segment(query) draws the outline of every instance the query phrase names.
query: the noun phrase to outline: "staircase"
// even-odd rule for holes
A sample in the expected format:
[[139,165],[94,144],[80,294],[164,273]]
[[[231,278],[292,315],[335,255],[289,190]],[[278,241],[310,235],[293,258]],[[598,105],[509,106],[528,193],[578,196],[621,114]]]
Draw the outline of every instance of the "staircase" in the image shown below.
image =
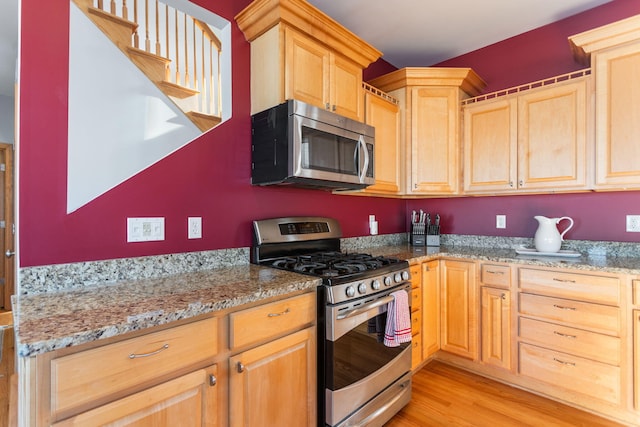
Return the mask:
[[[196,126],[204,133],[221,122],[220,54],[222,47],[219,40],[207,24],[156,0],[72,0],[83,12],[167,97],[173,101]],[[142,34],[143,47],[139,46]]]

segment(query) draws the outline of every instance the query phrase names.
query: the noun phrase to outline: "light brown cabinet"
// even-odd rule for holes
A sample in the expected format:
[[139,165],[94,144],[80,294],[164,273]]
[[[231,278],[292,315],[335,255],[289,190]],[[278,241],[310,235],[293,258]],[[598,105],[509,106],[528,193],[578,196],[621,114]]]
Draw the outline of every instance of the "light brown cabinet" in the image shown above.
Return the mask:
[[230,426],[245,426],[266,427],[281,425],[312,426],[315,422],[315,377],[316,373],[315,356],[315,334],[313,328],[308,328],[251,349],[231,357],[229,361],[230,377],[229,381],[230,393]]
[[633,325],[633,352],[634,358],[633,363],[634,369],[633,384],[634,406],[635,410],[640,414],[640,310],[634,310],[632,315]]
[[271,0],[253,2],[235,17],[239,27],[251,45],[251,112],[255,113],[281,103],[288,99],[297,99],[360,121],[364,120],[362,85],[362,70],[381,56],[380,52],[357,37],[326,15],[303,0]]
[[214,365],[205,369],[201,369],[91,410],[53,424],[53,427],[111,425],[145,427],[168,426],[176,426],[180,425],[213,427],[219,425],[216,418],[216,414],[218,410],[218,388],[216,382],[217,367]]
[[400,102],[401,119],[400,138],[403,151],[403,182],[402,195],[409,196],[442,195],[458,194],[460,189],[461,169],[459,137],[460,103],[462,99],[477,94],[485,85],[481,78],[469,68],[404,68],[374,79],[368,83],[396,97]]
[[422,318],[423,314],[422,305],[422,265],[418,263],[410,265],[411,283],[411,321],[412,343],[412,369],[414,370],[421,365],[423,358],[422,324]]
[[464,194],[512,192],[586,190],[591,182],[588,178],[590,152],[589,145],[591,141],[587,119],[591,111],[587,98],[589,77],[579,77],[546,86],[531,84],[524,91],[476,102],[471,102],[463,107],[464,171]]
[[637,142],[640,138],[640,121],[638,115],[640,108],[640,99],[637,95],[640,91],[640,81],[637,77],[640,66],[640,14],[626,19],[569,37],[576,58],[586,65],[591,65],[595,81],[595,107],[597,114],[595,118],[596,167],[595,180],[595,188],[607,190],[640,188],[640,146]]
[[478,304],[476,274],[476,266],[474,262],[448,260],[441,260],[441,287],[440,291],[441,327],[441,350],[476,361],[478,357]]
[[440,261],[433,260],[422,263],[422,296],[423,300],[422,307],[422,332],[423,360],[430,358],[440,349]]
[[481,309],[480,330],[481,340],[480,359],[483,364],[493,366],[507,370],[512,370],[512,335],[511,284],[511,270],[510,266],[484,263],[480,267],[480,299]]
[[236,426],[313,425],[316,415],[316,340],[315,327],[308,327],[316,323],[316,293],[309,293],[229,314],[230,339],[230,349],[246,349],[229,357],[229,425]]
[[157,425],[158,420],[187,418],[194,421],[190,425],[207,425],[217,419],[218,391],[217,367],[213,362],[218,349],[218,319],[213,317],[76,352],[64,349],[48,353],[26,360],[29,368],[22,371],[28,378],[35,374],[35,382],[25,389],[29,397],[20,416],[22,425],[46,426],[51,425],[96,425],[96,420],[132,425],[133,420],[138,420],[140,426]]
[[582,404],[588,399],[618,406],[623,404],[623,366],[621,357],[623,345],[621,338],[623,323],[618,294],[624,288],[619,278],[590,274],[582,274],[544,269],[519,268],[519,374],[551,387],[545,388],[545,392],[557,397]]
[[365,85],[364,97],[365,103],[365,122],[375,128],[375,140],[374,167],[375,183],[361,191],[365,194],[380,195],[399,195],[401,187],[400,162],[401,152],[399,132],[400,126],[399,120],[400,116],[398,101],[368,85]]

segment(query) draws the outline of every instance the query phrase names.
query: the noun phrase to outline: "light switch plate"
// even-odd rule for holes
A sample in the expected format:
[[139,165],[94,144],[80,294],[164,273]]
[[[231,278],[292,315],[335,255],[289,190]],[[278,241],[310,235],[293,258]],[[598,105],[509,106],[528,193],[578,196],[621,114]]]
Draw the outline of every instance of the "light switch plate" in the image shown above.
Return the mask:
[[161,241],[165,239],[165,217],[149,217],[147,218],[127,218],[127,242],[157,241]]
[[202,238],[202,217],[188,217],[188,239],[198,239]]

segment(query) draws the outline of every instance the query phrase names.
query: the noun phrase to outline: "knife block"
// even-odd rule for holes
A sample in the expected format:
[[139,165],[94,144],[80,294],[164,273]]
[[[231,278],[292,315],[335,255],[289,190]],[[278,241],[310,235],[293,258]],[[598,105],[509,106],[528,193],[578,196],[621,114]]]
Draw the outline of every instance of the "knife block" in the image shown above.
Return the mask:
[[440,246],[440,226],[438,225],[430,225],[427,227],[426,234],[426,245],[429,246]]
[[412,223],[412,227],[410,235],[410,244],[413,246],[426,246],[425,229],[425,225],[417,223]]

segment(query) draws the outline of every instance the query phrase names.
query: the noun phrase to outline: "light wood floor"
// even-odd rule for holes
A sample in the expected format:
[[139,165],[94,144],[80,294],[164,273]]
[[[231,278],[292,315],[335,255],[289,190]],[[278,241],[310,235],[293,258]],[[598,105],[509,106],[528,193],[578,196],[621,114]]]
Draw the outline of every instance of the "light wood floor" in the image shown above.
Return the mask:
[[434,360],[413,376],[412,400],[404,409],[385,425],[385,427],[416,427],[447,426],[500,427],[513,426],[552,427],[559,426],[619,427],[619,424],[533,394],[485,378]]

